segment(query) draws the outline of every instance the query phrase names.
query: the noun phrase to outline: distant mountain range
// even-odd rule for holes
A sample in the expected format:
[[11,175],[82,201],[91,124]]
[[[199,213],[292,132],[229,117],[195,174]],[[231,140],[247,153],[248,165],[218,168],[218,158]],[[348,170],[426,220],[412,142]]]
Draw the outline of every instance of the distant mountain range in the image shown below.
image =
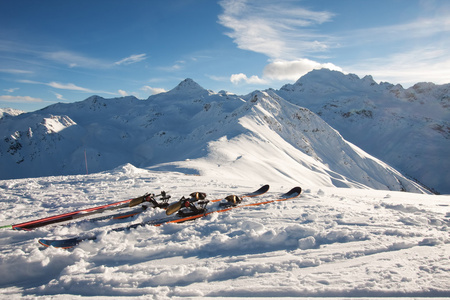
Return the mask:
[[295,104],[306,107],[314,112],[334,128],[340,132],[345,139],[353,143],[362,149],[393,166],[403,173],[418,180],[429,187],[442,193],[450,194],[450,84],[438,85],[431,83],[419,83],[405,90],[401,85],[393,85],[389,83],[377,84],[370,75],[361,79],[354,75],[346,75],[342,73],[323,69],[313,71],[299,79],[296,83],[283,86],[276,94]]
[[13,116],[9,115],[0,119],[0,178],[5,179],[89,173],[108,170],[127,163],[163,171],[169,170],[202,175],[214,174],[239,180],[251,177],[266,182],[299,183],[303,186],[333,186],[428,192],[411,177],[437,192],[450,193],[448,148],[450,149],[449,98],[449,85],[418,84],[409,89],[385,83],[377,84],[368,75],[362,79],[355,76],[327,70],[316,70],[306,75],[294,84],[284,86],[279,90],[256,91],[248,95],[240,96],[221,91],[217,93],[203,88],[189,78],[168,92],[152,96],[145,100],[129,97],[106,99],[95,95],[81,102],[67,104],[59,103],[34,112]]

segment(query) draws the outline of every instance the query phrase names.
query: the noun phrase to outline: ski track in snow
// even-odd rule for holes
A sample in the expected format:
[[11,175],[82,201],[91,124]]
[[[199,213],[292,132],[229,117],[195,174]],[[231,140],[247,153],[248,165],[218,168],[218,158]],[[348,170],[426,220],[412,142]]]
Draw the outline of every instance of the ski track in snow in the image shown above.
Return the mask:
[[[169,224],[158,227],[146,226],[128,231],[105,234],[107,229],[119,225],[104,221],[98,229],[93,223],[76,223],[69,226],[44,227],[30,232],[1,229],[0,235],[0,294],[9,298],[53,296],[57,298],[71,298],[79,296],[112,297],[123,296],[133,298],[139,296],[158,299],[177,297],[418,297],[450,297],[450,197],[364,189],[303,187],[304,191],[300,198],[256,207],[243,208],[180,224]],[[149,171],[126,165],[109,172],[87,175],[48,177],[0,181],[0,225],[16,223],[136,197],[148,192],[170,191],[171,202],[196,191],[207,192],[209,200],[251,191],[266,183],[271,185],[269,192],[263,196],[248,201],[272,197],[293,187],[249,180],[236,182],[216,177],[192,176],[179,173]],[[44,248],[37,243],[39,238],[83,233],[89,230],[103,232],[96,241],[88,241],[71,250]],[[157,210],[148,210],[137,218],[121,221],[120,225],[132,223],[157,217],[163,213]]]

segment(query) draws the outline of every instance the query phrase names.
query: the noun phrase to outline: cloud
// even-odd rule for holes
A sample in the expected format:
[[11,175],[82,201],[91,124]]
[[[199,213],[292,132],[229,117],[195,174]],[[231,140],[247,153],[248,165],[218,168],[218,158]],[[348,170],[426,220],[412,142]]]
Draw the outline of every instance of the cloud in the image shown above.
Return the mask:
[[359,61],[358,64],[345,66],[346,70],[361,76],[369,74],[373,76],[375,80],[389,82],[395,84],[399,83],[407,87],[411,86],[418,82],[433,82],[437,84],[443,84],[450,83],[450,53],[447,48],[443,49],[436,47],[428,46],[430,47],[422,47],[415,49],[411,49],[408,51],[394,53],[388,56],[378,57]]
[[34,72],[30,71],[17,69],[0,69],[0,72],[4,73],[13,74],[20,74],[18,75],[27,74],[31,74]]
[[24,103],[28,103],[43,102],[43,100],[39,98],[36,98],[28,96],[20,96],[4,95],[0,95],[0,101],[5,102]]
[[264,69],[263,73],[263,77],[272,80],[298,80],[302,76],[311,71],[315,69],[319,69],[326,68],[332,70],[342,71],[341,68],[331,63],[320,63],[307,59],[298,59],[290,61],[282,60],[276,60],[268,64]]
[[306,59],[299,59],[290,61],[278,59],[265,66],[262,78],[255,75],[249,77],[243,73],[235,74],[231,75],[230,80],[233,84],[239,84],[242,82],[248,84],[268,84],[274,81],[288,80],[295,81],[307,73],[315,69],[319,69],[326,68],[332,70],[343,71],[341,68],[331,63],[321,63]]
[[33,84],[37,84],[49,86],[53,88],[59,89],[66,90],[78,91],[88,93],[100,93],[105,94],[116,95],[116,93],[113,93],[104,91],[94,90],[78,86],[72,83],[68,83],[50,82],[48,83],[29,80],[20,80],[17,82]]
[[275,2],[267,0],[223,0],[219,2],[223,9],[223,13],[218,16],[218,23],[232,30],[226,33],[241,49],[248,50],[264,54],[274,59],[280,58],[291,59],[303,56],[308,53],[328,50],[331,42],[331,37],[320,35],[316,32],[311,31],[308,27],[330,21],[335,14],[325,11],[313,11],[292,5],[293,1],[289,1]]
[[128,96],[128,93],[126,91],[119,89],[118,92],[122,97]]
[[9,93],[12,93],[16,91],[17,90],[19,90],[19,88],[11,88],[7,89],[5,89],[3,90]]
[[90,68],[106,68],[110,67],[110,63],[98,59],[87,57],[83,55],[69,51],[55,51],[43,52],[45,51],[37,52],[36,53],[45,59],[51,61],[69,66],[71,68],[77,67]]
[[82,92],[95,93],[95,91],[86,88],[80,87],[72,83],[67,83],[49,82],[51,83],[46,83],[44,84],[54,88],[67,90],[82,91]]
[[240,74],[235,74],[231,75],[230,80],[233,84],[238,84],[243,81],[244,82],[248,84],[263,84],[267,83],[267,81],[263,79],[262,79],[255,75],[248,77],[244,74],[242,73],[238,73]]
[[147,58],[145,53],[143,54],[132,55],[114,63],[116,65],[128,65],[136,63],[144,60]]
[[160,94],[158,93],[163,93],[168,92],[165,89],[161,88],[154,88],[149,86],[145,86],[140,89],[147,92],[150,92],[151,95]]
[[58,100],[62,100],[66,101],[68,100],[64,98],[63,95],[62,95],[58,93],[54,92],[54,94]]
[[[164,67],[160,67],[159,69],[164,71],[173,72],[171,71],[176,71],[180,70],[184,68],[186,64],[186,61],[182,60],[178,60],[180,61],[176,61],[172,66]],[[192,59],[193,61],[195,60],[193,59]]]

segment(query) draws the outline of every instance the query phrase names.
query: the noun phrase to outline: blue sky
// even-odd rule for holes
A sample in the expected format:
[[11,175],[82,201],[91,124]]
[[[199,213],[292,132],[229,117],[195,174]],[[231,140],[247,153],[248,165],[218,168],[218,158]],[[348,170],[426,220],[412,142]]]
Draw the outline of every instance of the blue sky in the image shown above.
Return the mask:
[[429,81],[441,84],[450,82],[450,0],[384,0],[374,1],[352,0],[225,0],[221,1],[203,0],[77,0],[55,1],[15,0],[0,2],[0,106],[33,111],[57,102],[71,102],[83,100],[94,94],[107,98],[133,95],[143,100],[156,93],[170,90],[185,78],[192,78],[205,88],[218,92],[224,90],[238,94],[247,94],[257,89],[278,88],[287,83],[292,83],[312,69],[325,67],[360,76],[372,75],[377,82],[386,81],[408,87],[417,82]]

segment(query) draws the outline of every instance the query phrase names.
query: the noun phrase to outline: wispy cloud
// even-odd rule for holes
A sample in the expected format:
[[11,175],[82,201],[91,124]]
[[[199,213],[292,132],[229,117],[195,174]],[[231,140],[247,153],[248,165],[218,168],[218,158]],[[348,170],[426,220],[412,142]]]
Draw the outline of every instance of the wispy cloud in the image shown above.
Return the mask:
[[113,93],[105,91],[93,90],[91,89],[78,86],[72,83],[67,83],[51,82],[45,83],[47,82],[41,82],[29,80],[20,80],[18,81],[22,83],[37,84],[49,86],[53,88],[59,89],[66,90],[78,91],[88,93],[98,93],[116,95],[116,93]]
[[0,101],[4,102],[19,103],[28,103],[45,102],[41,99],[28,96],[22,96],[4,95],[0,95]]
[[141,54],[132,55],[114,63],[116,65],[128,65],[132,64],[145,60],[147,57],[145,53]]
[[255,75],[248,76],[242,73],[230,75],[230,81],[235,84],[243,83],[250,84],[267,84],[275,80],[296,80],[301,76],[314,69],[325,67],[340,71],[340,68],[330,63],[323,64],[308,59],[300,58],[313,53],[315,54],[329,50],[335,39],[329,36],[319,34],[311,29],[312,27],[332,20],[334,14],[326,11],[313,11],[300,7],[293,1],[280,1],[276,2],[265,0],[252,0],[248,1],[242,0],[224,0],[220,2],[224,12],[218,17],[220,24],[232,30],[226,33],[236,43],[239,48],[267,55],[269,59],[268,65],[264,68],[262,77]]
[[10,89],[5,89],[3,90],[9,93],[13,93],[17,90],[19,90],[19,88],[8,88]]
[[63,95],[55,92],[53,92],[56,97],[58,100],[67,101],[67,99],[65,99]]
[[325,11],[314,11],[296,6],[293,1],[286,1],[276,2],[265,0],[224,0],[219,2],[223,9],[223,13],[219,15],[219,23],[232,30],[226,33],[241,49],[262,53],[273,59],[291,59],[301,57],[308,53],[328,50],[330,42],[330,37],[317,34],[308,27],[330,21],[335,14]]
[[[432,18],[423,18],[400,24],[353,30],[342,34],[343,45],[350,47],[365,47],[370,56],[360,59],[354,63],[349,63],[344,67],[347,71],[361,75],[366,74],[373,75],[376,80],[402,84],[407,87],[421,81],[427,81],[442,84],[450,82],[450,41],[448,37],[450,33],[450,15],[445,15]],[[368,45],[375,44],[382,47],[388,51],[371,51]]]
[[448,50],[433,47],[429,47],[419,48],[408,51],[394,53],[387,56],[373,58],[359,61],[358,64],[345,66],[346,70],[361,75],[365,75],[369,74],[373,76],[376,81],[385,81],[396,84],[399,83],[407,87],[419,82],[432,82],[440,84],[450,83],[450,54]]
[[398,45],[398,41],[422,41],[428,38],[435,37],[441,34],[446,35],[442,38],[448,39],[448,35],[450,32],[450,15],[444,16],[437,16],[434,18],[420,18],[406,23],[367,28],[362,28],[341,32],[339,34],[339,38],[343,47],[352,47],[360,45],[367,45],[370,43],[376,42],[378,45],[383,44],[394,43]]
[[37,55],[49,61],[56,63],[65,65],[71,68],[79,67],[84,68],[106,68],[111,66],[111,64],[107,62],[100,59],[90,57],[77,53],[70,51],[36,51]]
[[26,74],[30,74],[34,73],[32,71],[17,69],[0,69],[1,74],[2,73],[15,74],[21,75]]

